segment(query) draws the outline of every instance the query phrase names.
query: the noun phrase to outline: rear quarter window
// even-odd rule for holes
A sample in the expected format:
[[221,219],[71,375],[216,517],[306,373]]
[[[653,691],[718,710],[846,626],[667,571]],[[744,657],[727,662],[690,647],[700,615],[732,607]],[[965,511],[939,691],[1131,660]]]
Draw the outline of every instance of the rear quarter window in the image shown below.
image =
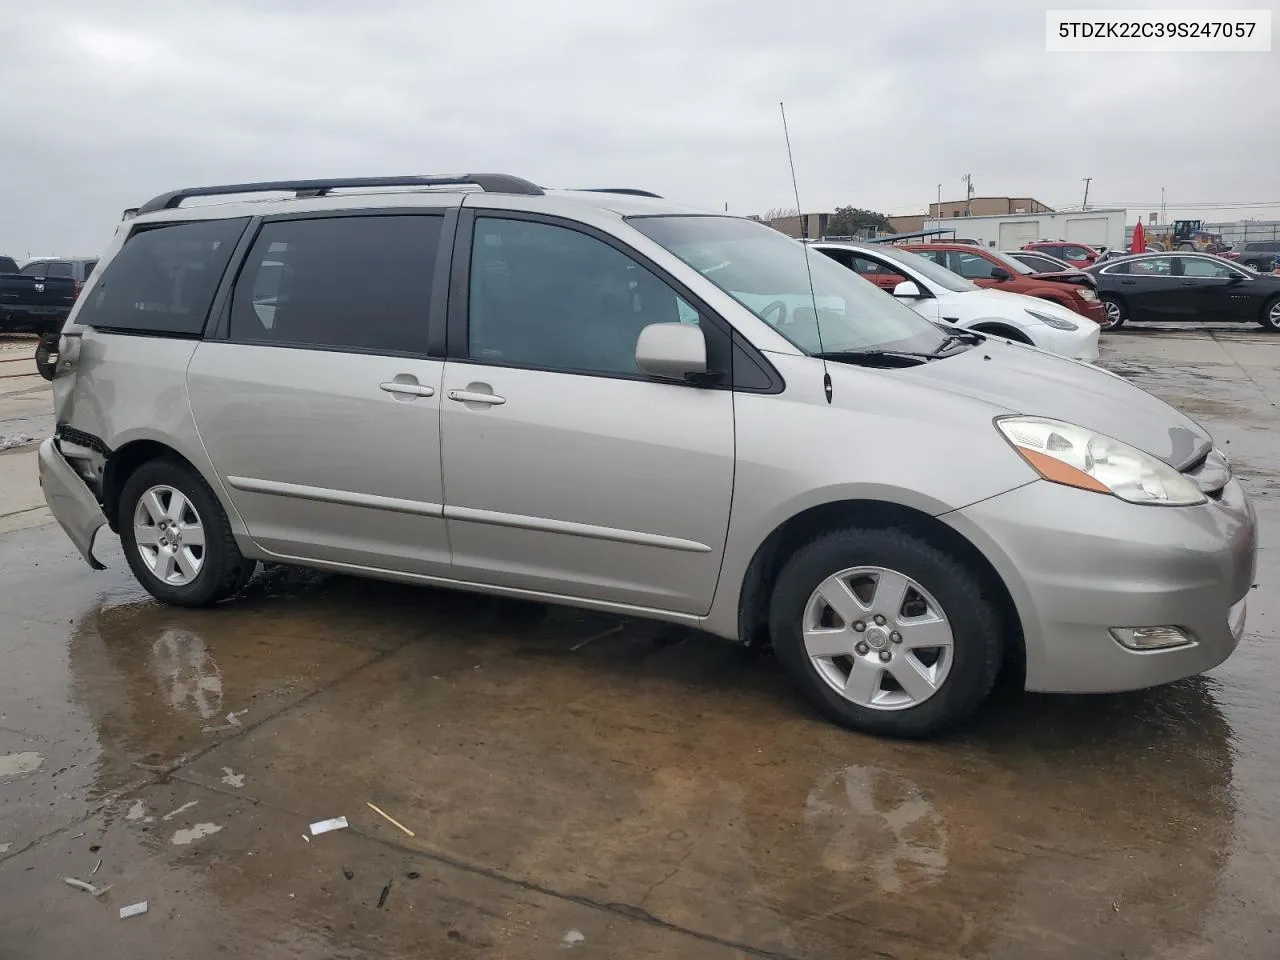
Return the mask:
[[202,333],[215,291],[248,220],[241,218],[140,227],[132,234],[115,257],[110,260],[77,317],[77,324],[101,329],[195,337]]

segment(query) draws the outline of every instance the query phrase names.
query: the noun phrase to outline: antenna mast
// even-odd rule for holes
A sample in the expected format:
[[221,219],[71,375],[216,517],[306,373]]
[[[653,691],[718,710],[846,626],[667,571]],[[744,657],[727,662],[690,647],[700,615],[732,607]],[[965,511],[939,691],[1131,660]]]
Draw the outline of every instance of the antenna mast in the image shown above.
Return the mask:
[[793,156],[786,119],[784,102],[779,103],[780,108],[797,212],[800,222],[805,263],[819,348],[823,366],[823,388],[828,405],[832,402],[833,389],[826,358],[821,331],[821,327],[811,269],[809,244],[803,242],[807,237],[807,224],[801,207]]

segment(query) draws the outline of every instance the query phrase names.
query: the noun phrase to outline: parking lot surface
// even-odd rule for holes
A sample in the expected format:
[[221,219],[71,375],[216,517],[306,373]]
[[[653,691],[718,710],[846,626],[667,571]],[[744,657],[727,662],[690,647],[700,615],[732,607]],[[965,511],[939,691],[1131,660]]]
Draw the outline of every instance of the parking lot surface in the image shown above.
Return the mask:
[[[243,598],[207,612],[161,608],[134,585],[112,536],[99,538],[107,572],[92,573],[33,496],[34,446],[19,443],[0,457],[0,957],[568,957],[1210,958],[1280,957],[1280,611],[1275,540],[1280,528],[1280,337],[1244,330],[1168,329],[1104,336],[1103,363],[1180,407],[1213,431],[1256,500],[1263,542],[1246,637],[1235,655],[1211,674],[1147,692],[1101,697],[998,696],[961,734],[932,743],[898,743],[851,734],[818,720],[789,689],[770,658],[664,624],[276,568],[259,575]],[[0,362],[0,436],[50,431],[44,382]],[[342,815],[349,827],[311,837],[308,824]],[[120,920],[120,907],[146,900],[146,914]],[[107,890],[96,896],[64,882],[66,876]]]

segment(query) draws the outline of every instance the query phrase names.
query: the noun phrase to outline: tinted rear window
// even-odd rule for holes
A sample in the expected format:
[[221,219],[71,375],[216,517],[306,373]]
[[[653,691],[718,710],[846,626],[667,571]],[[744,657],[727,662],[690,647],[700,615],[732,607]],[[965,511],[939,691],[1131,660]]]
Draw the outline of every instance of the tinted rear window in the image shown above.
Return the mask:
[[248,220],[244,218],[163,225],[139,230],[128,239],[118,254],[110,261],[76,319],[79,324],[98,328],[194,336],[202,332],[215,290]]
[[339,350],[384,353],[425,353],[430,295],[443,221],[439,215],[386,215],[288,220],[264,223],[237,278],[231,305],[230,335],[233,340],[328,347]]
[[83,275],[82,279],[87,280],[91,275],[97,264],[97,259],[84,262],[83,267]]
[[10,273],[15,274],[19,272],[18,264],[12,258],[6,257],[0,257],[0,273]]
[[64,261],[55,261],[47,264],[46,276],[52,278],[71,278],[73,274],[72,264]]

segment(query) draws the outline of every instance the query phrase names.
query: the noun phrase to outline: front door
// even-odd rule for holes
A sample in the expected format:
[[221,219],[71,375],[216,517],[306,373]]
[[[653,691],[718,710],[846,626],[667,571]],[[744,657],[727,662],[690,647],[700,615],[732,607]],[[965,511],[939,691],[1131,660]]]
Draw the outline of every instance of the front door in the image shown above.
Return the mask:
[[439,457],[439,406],[443,361],[425,357],[433,275],[441,238],[443,215],[415,214],[274,220],[263,224],[233,287],[225,338],[201,342],[188,369],[188,389],[197,427],[229,497],[258,545],[279,556],[374,569],[447,575],[449,564]]
[[712,386],[656,381],[639,372],[634,360],[637,335],[649,323],[681,321],[700,325],[708,339],[709,364],[719,364],[720,330],[662,278],[603,237],[568,225],[513,214],[478,215],[471,230],[465,211],[456,258],[469,259],[466,302],[451,303],[441,431],[446,515],[456,577],[506,587],[695,614],[707,612],[715,591],[728,525],[734,473],[733,395],[726,382]]
[[1181,267],[1180,289],[1189,318],[1202,321],[1257,320],[1261,306],[1252,281],[1240,270],[1219,261],[1201,257],[1185,257],[1176,257]]

